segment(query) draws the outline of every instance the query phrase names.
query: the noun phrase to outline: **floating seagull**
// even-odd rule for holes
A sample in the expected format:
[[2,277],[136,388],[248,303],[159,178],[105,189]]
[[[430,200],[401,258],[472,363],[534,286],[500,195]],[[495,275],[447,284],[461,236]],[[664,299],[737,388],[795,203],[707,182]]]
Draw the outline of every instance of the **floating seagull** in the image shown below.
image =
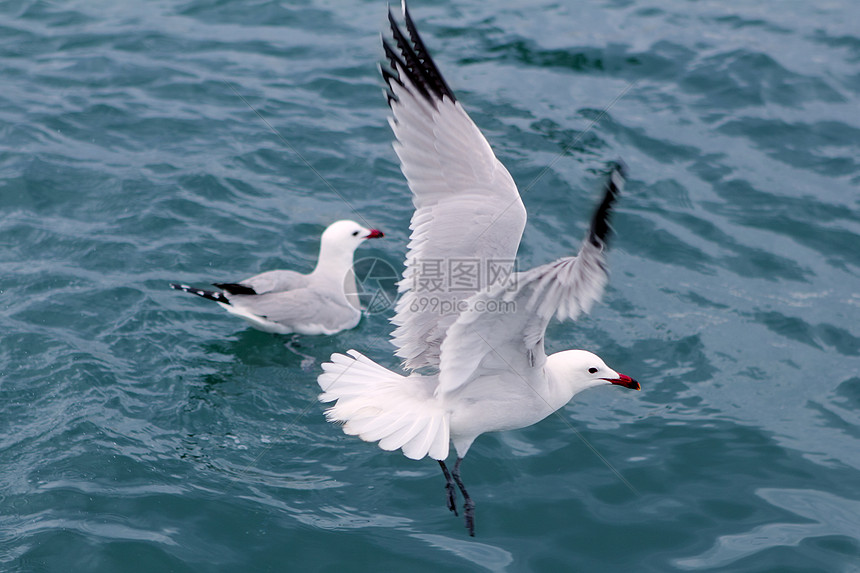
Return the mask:
[[365,228],[353,221],[341,220],[330,225],[322,234],[319,258],[315,269],[307,275],[287,270],[268,271],[248,278],[238,283],[214,283],[221,291],[204,290],[185,285],[170,283],[172,288],[215,301],[231,314],[243,319],[259,330],[281,334],[330,335],[357,326],[361,316],[354,276],[352,272],[354,250],[365,240],[384,237],[380,230]]
[[[423,369],[405,376],[382,367],[355,350],[333,355],[318,378],[322,402],[336,402],[325,412],[329,421],[343,424],[344,432],[418,460],[428,455],[438,461],[446,479],[447,508],[457,514],[455,485],[463,495],[465,523],[470,535],[474,535],[474,503],[461,480],[460,464],[476,437],[485,432],[515,429],[535,424],[566,404],[576,393],[595,386],[614,385],[639,390],[637,381],[610,368],[597,356],[585,350],[571,350],[545,355],[544,333],[551,318],[572,319],[589,310],[600,297],[608,280],[605,255],[610,209],[626,180],[622,164],[614,164],[606,180],[604,195],[577,256],[564,258],[525,272],[511,272],[527,216],[515,183],[453,94],[428,53],[404,4],[403,11],[408,40],[388,11],[397,51],[382,40],[391,70],[381,69],[388,86],[396,151],[413,196],[412,232],[394,323],[393,343],[407,370]],[[458,455],[451,473],[445,464],[451,441]],[[464,278],[463,263],[479,262],[477,272]],[[489,271],[492,265],[505,276],[494,278]]]

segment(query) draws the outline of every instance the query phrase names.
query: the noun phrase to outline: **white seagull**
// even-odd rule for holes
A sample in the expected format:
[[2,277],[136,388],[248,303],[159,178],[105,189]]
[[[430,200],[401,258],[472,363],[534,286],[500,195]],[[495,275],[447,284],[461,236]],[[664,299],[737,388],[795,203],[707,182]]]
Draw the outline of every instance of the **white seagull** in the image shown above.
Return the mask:
[[193,294],[216,302],[231,314],[245,320],[259,330],[281,334],[329,335],[357,326],[361,316],[354,276],[352,271],[354,250],[364,241],[385,236],[380,230],[365,228],[353,221],[341,220],[330,225],[322,234],[318,262],[313,271],[307,275],[288,270],[277,270],[265,272],[235,283],[214,283],[221,291],[203,290],[186,285],[171,283],[172,288]]
[[[393,117],[390,122],[397,140],[394,146],[413,196],[412,231],[394,324],[393,342],[410,375],[402,375],[382,367],[355,350],[333,355],[318,378],[322,402],[336,402],[325,412],[329,421],[343,424],[343,431],[388,450],[399,449],[412,460],[429,456],[439,462],[446,479],[447,507],[456,514],[455,485],[463,495],[466,528],[474,536],[474,503],[461,482],[460,464],[476,437],[485,432],[515,429],[535,424],[566,404],[575,394],[595,386],[616,385],[639,390],[637,381],[608,367],[601,358],[585,350],[568,350],[547,356],[544,349],[545,330],[552,317],[573,319],[597,302],[608,280],[605,255],[610,207],[624,184],[624,168],[614,164],[607,178],[604,195],[577,256],[564,258],[525,272],[511,273],[527,214],[513,180],[453,94],[428,53],[404,4],[403,11],[408,40],[388,11],[396,50],[383,40],[390,70],[382,69]],[[451,473],[446,466],[451,441],[458,457]],[[464,264],[476,264],[473,274],[464,274]],[[503,274],[499,279],[490,274],[492,269]]]

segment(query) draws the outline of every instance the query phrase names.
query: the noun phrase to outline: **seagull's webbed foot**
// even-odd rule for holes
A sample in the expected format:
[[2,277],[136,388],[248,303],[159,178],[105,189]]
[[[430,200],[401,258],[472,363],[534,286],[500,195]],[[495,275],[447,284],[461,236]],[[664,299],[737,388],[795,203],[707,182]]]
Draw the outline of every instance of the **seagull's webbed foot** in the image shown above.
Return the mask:
[[458,457],[452,472],[452,476],[464,497],[464,510],[465,526],[469,532],[469,536],[475,537],[475,521],[474,514],[475,504],[467,492],[460,476],[460,465],[463,458]]
[[446,479],[446,486],[445,484],[446,492],[447,508],[455,514],[455,516],[458,516],[458,512],[456,507],[455,488],[455,484],[447,467],[442,459],[438,461]]

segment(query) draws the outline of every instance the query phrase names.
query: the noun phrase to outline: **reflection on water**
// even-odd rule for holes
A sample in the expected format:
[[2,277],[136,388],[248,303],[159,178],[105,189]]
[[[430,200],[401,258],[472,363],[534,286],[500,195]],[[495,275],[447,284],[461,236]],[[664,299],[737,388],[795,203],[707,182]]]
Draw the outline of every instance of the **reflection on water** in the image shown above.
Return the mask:
[[428,534],[414,534],[413,537],[425,541],[432,546],[452,553],[463,558],[468,561],[494,572],[502,572],[514,560],[510,552],[488,544],[464,539],[459,539],[440,535]]

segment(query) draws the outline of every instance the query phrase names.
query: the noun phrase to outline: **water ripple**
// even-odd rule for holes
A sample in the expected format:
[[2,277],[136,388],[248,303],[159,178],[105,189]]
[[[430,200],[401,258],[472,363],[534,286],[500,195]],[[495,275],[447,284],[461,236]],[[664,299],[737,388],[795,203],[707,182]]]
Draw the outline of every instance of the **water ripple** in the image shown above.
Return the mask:
[[[739,534],[721,536],[712,548],[698,556],[674,560],[675,565],[683,569],[699,569],[723,567],[746,557],[763,552],[775,547],[796,546],[809,539],[830,536],[835,536],[856,539],[856,532],[860,522],[860,501],[847,499],[824,492],[812,490],[787,490],[772,488],[764,488],[755,492],[764,500],[808,522],[804,523],[793,523],[789,522],[769,523]],[[849,553],[858,554],[856,548]]]
[[[0,4],[0,328],[0,560],[4,570],[162,571],[370,570],[459,571],[742,569],[849,571],[860,558],[856,493],[860,465],[860,331],[857,326],[860,220],[857,105],[860,94],[860,40],[853,3],[609,1],[576,3],[466,0],[412,6],[413,15],[447,79],[523,191],[530,217],[518,263],[525,269],[577,251],[605,163],[622,156],[632,173],[613,222],[610,288],[588,318],[550,325],[549,348],[588,347],[643,383],[642,393],[590,391],[536,427],[477,439],[463,470],[478,505],[478,539],[470,540],[444,505],[442,476],[433,461],[414,462],[345,436],[326,422],[316,398],[315,369],[331,353],[354,347],[394,369],[387,315],[367,316],[354,331],[292,341],[247,329],[215,306],[170,290],[166,283],[232,281],[272,267],[309,270],[316,260],[319,232],[334,218],[362,216],[385,230],[388,240],[362,248],[364,256],[402,262],[412,207],[391,143],[378,69],[385,4],[345,8],[331,2],[172,0],[137,3],[13,1]],[[632,491],[577,437],[578,432],[638,493]]]

